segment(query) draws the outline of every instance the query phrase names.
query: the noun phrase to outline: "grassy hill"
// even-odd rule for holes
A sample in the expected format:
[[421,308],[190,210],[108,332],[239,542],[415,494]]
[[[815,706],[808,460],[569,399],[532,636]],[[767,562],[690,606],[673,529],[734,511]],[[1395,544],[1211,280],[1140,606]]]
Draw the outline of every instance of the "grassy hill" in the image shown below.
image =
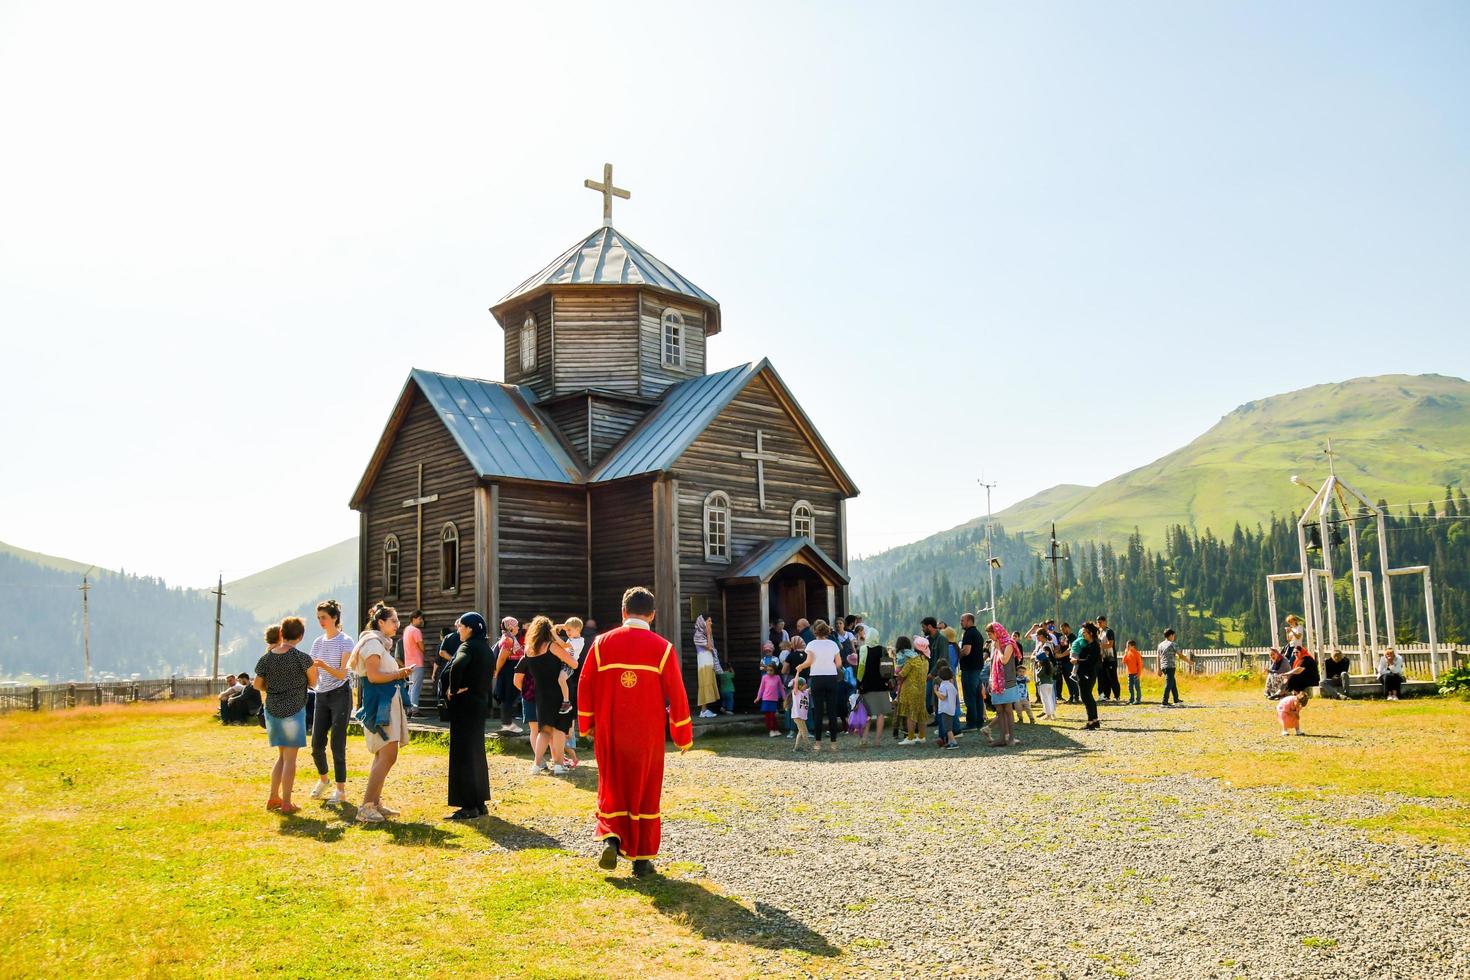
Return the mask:
[[269,621],[286,614],[303,615],[303,604],[332,593],[346,605],[356,606],[357,559],[357,538],[353,537],[315,552],[300,556],[252,575],[226,583],[225,590],[232,603],[250,611],[261,621]]
[[1308,493],[1288,482],[1294,472],[1315,486],[1328,470],[1322,448],[1329,436],[1339,456],[1338,475],[1371,498],[1403,503],[1441,499],[1445,486],[1470,484],[1470,381],[1437,375],[1387,375],[1318,386],[1243,404],[1194,441],[1154,462],[1090,489],[1066,485],[1052,488],[1001,512],[996,519],[1012,531],[1038,532],[1055,520],[1069,540],[1091,539],[1122,543],[1137,525],[1148,542],[1158,544],[1166,527],[1176,524],[1228,533],[1237,521],[1246,527],[1299,509],[1309,501]]
[[0,555],[6,555],[48,569],[75,574],[79,577],[87,571],[90,566],[86,563],[32,551],[2,542],[0,542]]

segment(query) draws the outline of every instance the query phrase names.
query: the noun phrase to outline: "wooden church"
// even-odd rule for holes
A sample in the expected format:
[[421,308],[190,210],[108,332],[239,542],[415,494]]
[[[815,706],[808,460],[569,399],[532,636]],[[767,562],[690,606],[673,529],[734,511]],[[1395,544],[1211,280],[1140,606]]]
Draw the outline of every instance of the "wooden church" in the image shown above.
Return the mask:
[[695,683],[693,621],[701,612],[714,615],[721,656],[735,665],[740,704],[754,697],[760,647],[773,619],[828,618],[847,609],[846,501],[858,490],[768,360],[709,373],[706,342],[722,328],[719,302],[611,225],[611,198],[629,196],[613,184],[609,165],[601,182],[586,181],[604,196],[603,225],[511,291],[490,309],[504,333],[504,383],[412,369],[350,504],[360,515],[360,608],[384,598],[401,609],[422,608],[435,632],[466,610],[478,610],[494,623],[504,616],[593,617],[603,630],[619,623],[619,598],[630,585],[650,586],[659,602],[654,629],[677,643],[690,691]]

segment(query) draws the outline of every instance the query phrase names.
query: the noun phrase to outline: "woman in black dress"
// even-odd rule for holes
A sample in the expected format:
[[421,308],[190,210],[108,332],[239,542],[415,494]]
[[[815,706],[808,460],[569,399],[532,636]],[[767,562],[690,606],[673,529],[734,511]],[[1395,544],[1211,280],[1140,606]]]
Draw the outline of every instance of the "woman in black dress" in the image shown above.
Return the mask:
[[567,771],[564,758],[566,737],[576,716],[575,709],[564,711],[559,682],[562,668],[576,669],[577,663],[568,644],[557,635],[550,619],[545,616],[536,616],[528,627],[521,670],[516,676],[517,687],[522,685],[522,674],[529,674],[532,679],[536,721],[532,728],[533,772],[547,772],[542,760],[549,747],[552,774],[562,774]]
[[485,739],[485,723],[489,708],[490,689],[494,667],[494,656],[488,638],[488,626],[481,614],[470,612],[461,616],[456,624],[461,643],[446,669],[450,732],[448,783],[448,804],[459,808],[447,819],[470,820],[488,815],[486,803],[490,796]]

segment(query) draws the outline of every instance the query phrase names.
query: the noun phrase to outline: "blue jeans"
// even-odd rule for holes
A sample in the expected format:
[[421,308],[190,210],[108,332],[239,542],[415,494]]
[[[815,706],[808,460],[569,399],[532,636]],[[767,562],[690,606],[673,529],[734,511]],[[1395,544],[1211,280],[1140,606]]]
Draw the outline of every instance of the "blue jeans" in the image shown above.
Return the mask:
[[1162,670],[1165,676],[1165,684],[1162,701],[1163,704],[1168,704],[1171,691],[1176,704],[1180,701],[1179,694],[1176,683],[1176,667],[1169,667]]
[[1140,703],[1142,699],[1141,692],[1141,675],[1130,673],[1128,676],[1128,686],[1129,704]]
[[940,741],[947,743],[955,728],[956,715],[940,713],[937,717]]
[[975,730],[985,724],[985,715],[981,688],[984,676],[984,670],[961,671],[961,684],[966,716],[965,725],[966,730]]
[[410,707],[416,712],[420,705],[421,690],[424,673],[424,667],[420,665],[411,668],[411,672],[408,681],[409,688],[408,693]]
[[721,693],[721,706],[726,713],[734,713],[734,693],[732,689],[731,691]]

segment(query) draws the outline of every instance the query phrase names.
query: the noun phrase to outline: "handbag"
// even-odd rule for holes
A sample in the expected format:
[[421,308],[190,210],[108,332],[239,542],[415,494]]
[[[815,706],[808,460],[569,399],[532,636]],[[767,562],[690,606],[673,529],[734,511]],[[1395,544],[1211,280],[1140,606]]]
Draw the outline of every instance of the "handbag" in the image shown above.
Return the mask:
[[850,734],[861,734],[865,729],[869,719],[865,704],[860,699],[849,716],[848,729]]

